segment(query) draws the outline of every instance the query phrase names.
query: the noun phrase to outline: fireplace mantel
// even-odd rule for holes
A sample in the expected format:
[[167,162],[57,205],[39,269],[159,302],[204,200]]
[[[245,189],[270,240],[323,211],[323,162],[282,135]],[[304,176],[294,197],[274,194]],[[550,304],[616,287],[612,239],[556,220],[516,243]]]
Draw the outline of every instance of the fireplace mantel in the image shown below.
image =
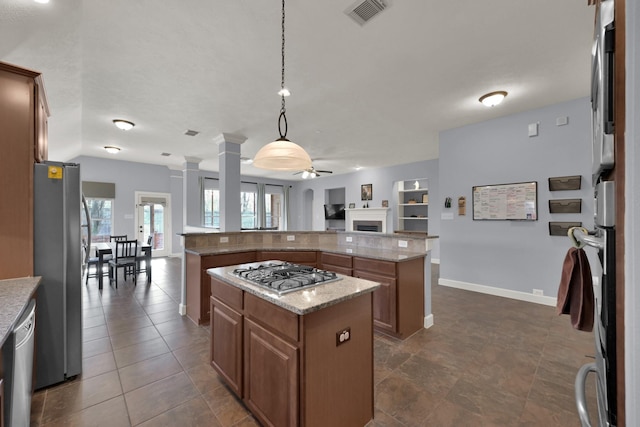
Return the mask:
[[387,215],[390,208],[384,207],[386,208],[354,208],[346,209],[345,225],[346,231],[355,231],[353,225],[355,221],[376,221],[381,222],[381,227],[382,233],[387,233]]

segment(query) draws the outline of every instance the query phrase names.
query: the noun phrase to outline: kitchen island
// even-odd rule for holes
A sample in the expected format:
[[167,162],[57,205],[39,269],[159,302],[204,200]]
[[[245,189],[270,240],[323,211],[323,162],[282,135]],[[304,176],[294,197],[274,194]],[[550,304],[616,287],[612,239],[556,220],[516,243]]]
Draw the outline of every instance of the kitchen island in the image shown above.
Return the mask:
[[238,267],[257,267],[263,263],[250,263],[239,266],[231,266],[208,269],[211,287],[211,365],[223,378],[229,387],[245,404],[263,425],[286,426],[363,426],[373,418],[373,315],[372,292],[379,287],[379,283],[338,274],[339,280],[280,295],[230,274]]

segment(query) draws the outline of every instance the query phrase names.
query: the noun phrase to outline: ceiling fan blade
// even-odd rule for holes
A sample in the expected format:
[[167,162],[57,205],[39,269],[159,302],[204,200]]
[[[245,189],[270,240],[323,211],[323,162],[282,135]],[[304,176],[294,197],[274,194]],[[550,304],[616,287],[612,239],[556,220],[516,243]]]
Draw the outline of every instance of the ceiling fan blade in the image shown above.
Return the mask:
[[331,174],[334,172],[327,170],[316,170],[317,173],[322,173]]
[[300,171],[293,173],[293,175],[297,175],[302,173],[305,171]]

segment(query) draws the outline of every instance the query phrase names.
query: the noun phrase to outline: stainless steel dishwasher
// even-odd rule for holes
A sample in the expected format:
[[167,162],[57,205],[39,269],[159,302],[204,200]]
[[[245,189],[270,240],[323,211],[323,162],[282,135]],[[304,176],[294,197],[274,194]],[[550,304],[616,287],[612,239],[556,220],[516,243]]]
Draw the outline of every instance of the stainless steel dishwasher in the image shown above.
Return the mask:
[[14,330],[15,336],[14,359],[13,374],[11,392],[10,422],[9,425],[13,427],[21,427],[30,425],[30,417],[32,390],[32,381],[34,342],[35,312],[35,300],[31,300],[25,311],[18,321]]

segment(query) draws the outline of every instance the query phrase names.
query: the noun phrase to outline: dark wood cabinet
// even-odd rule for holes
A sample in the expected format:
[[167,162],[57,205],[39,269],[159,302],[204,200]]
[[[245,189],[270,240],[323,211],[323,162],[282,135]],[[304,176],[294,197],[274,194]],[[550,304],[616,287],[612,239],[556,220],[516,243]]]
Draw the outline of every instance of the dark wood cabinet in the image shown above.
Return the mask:
[[320,268],[328,271],[332,271],[341,274],[349,276],[353,276],[352,261],[353,256],[347,255],[337,254],[324,252],[320,252]]
[[243,394],[242,385],[242,360],[243,338],[243,316],[214,297],[211,297],[211,338],[210,342],[211,364],[216,370],[226,381],[228,385],[236,395],[242,398]]
[[186,311],[189,318],[199,325],[208,323],[210,319],[210,302],[211,290],[209,277],[206,270],[210,268],[247,263],[256,261],[256,251],[247,251],[228,254],[207,255],[203,256],[190,253],[185,254],[186,258],[185,262],[186,268],[186,281],[187,304]]
[[297,426],[299,417],[298,393],[299,374],[298,361],[298,348],[250,319],[245,319],[245,353],[244,358],[245,392],[244,399],[245,403],[254,414],[267,425],[280,426]]
[[374,315],[374,324],[376,329],[402,339],[406,338],[423,327],[424,321],[424,258],[419,258],[412,260],[400,262],[393,262],[357,257],[353,257],[353,276],[381,283],[381,287],[376,290],[373,295]]
[[[373,416],[373,343],[372,294],[368,293],[304,315],[299,315],[213,277],[211,281],[211,365],[264,426],[294,426],[365,425]],[[350,342],[340,344],[336,343],[336,333],[348,327],[351,334]]]
[[380,287],[373,292],[373,316],[374,326],[379,330],[383,330],[392,333],[397,332],[397,308],[396,297],[397,293],[395,277],[382,276],[357,269],[353,276],[380,283]]
[[0,234],[5,242],[0,248],[0,279],[33,276],[33,164],[47,159],[47,134],[46,123],[48,111],[40,73],[0,62],[0,152],[2,152],[3,180],[0,190]]

